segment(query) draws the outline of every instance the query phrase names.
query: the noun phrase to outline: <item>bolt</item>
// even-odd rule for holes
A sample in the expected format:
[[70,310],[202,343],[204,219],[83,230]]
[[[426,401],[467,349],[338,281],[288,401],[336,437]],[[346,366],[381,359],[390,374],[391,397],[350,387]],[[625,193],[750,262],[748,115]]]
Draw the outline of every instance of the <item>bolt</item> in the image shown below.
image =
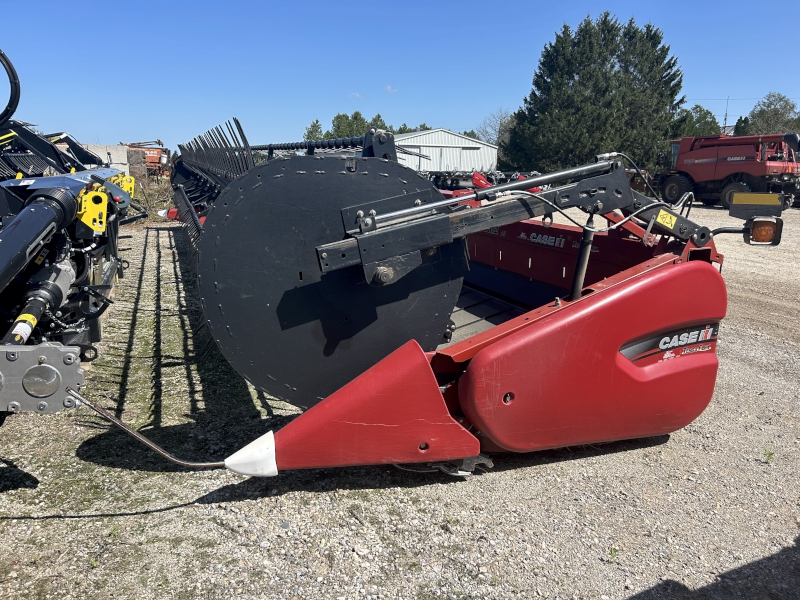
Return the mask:
[[327,253],[323,252],[321,255],[321,256],[323,259],[327,258]]
[[73,354],[68,354],[65,354],[63,360],[64,364],[69,365],[73,364],[75,362],[76,356]]
[[55,314],[55,316],[60,318],[62,316],[62,312],[61,311],[57,311]]
[[371,218],[368,218],[364,219],[364,224],[366,227],[370,227],[372,224],[372,220]]
[[375,217],[377,213],[376,214],[376,210],[373,209],[369,211],[369,215]]
[[20,411],[20,404],[17,402],[10,402],[7,407],[7,411],[11,413],[16,413]]
[[379,138],[379,139],[381,143],[385,143],[387,139],[387,135],[382,133]]
[[356,214],[357,217],[359,218],[363,218],[364,216],[364,212],[361,210],[359,210]]
[[416,199],[414,203],[415,206],[420,206],[422,205],[422,201],[420,199]]
[[67,408],[71,408],[75,406],[75,400],[71,397],[65,397],[63,401],[63,405]]
[[38,406],[37,404],[37,409],[40,411],[44,411],[46,410],[48,406],[47,402],[39,402]]
[[377,267],[376,271],[374,276],[377,281],[384,284],[388,283],[392,279],[394,274],[392,269],[388,267]]
[[46,357],[44,356],[39,356],[38,359],[38,363],[40,364],[44,364],[46,361]]
[[680,233],[683,234],[687,231],[687,227],[685,224],[681,224],[679,228]]

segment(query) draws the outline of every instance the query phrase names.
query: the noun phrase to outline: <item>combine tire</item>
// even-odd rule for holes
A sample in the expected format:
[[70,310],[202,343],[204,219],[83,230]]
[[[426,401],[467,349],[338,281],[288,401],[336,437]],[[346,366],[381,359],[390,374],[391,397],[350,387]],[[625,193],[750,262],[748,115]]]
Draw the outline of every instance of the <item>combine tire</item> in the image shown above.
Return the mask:
[[680,175],[673,175],[668,177],[667,177],[663,184],[662,191],[663,200],[671,204],[676,204],[684,194],[693,190],[692,182],[684,176]]
[[723,188],[720,195],[720,203],[723,208],[729,209],[732,199],[733,193],[746,193],[751,191],[747,184],[739,182],[732,182]]

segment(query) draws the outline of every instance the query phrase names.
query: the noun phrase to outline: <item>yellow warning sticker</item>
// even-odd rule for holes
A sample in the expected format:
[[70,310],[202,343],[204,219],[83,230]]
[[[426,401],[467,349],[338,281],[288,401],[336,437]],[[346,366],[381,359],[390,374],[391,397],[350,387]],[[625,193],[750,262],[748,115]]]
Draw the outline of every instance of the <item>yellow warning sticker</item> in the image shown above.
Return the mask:
[[670,229],[673,229],[675,225],[677,220],[676,216],[670,214],[662,209],[659,213],[656,219],[658,223]]
[[26,313],[19,315],[19,317],[15,320],[20,321],[25,321],[31,324],[32,327],[35,327],[38,321],[37,320],[33,315]]

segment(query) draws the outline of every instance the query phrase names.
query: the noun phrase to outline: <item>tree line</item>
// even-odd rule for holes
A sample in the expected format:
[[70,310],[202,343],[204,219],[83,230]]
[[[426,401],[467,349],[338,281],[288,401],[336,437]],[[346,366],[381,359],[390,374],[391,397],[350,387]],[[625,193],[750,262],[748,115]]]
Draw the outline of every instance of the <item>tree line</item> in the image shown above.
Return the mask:
[[[433,128],[424,123],[422,123],[415,127],[408,126],[405,122],[399,127],[388,125],[379,113],[369,120],[364,117],[360,111],[354,111],[351,116],[345,113],[338,113],[333,117],[330,129],[323,131],[320,121],[316,118],[304,131],[303,140],[331,139],[362,136],[371,128],[386,130],[398,134],[408,133],[419,131],[431,130]],[[474,130],[464,131],[463,135],[477,139],[482,139]]]
[[[567,23],[542,50],[533,79],[531,91],[519,109],[513,112],[501,108],[486,117],[474,130],[464,131],[463,135],[498,145],[498,166],[504,170],[555,170],[592,161],[596,153],[620,151],[634,158],[643,167],[654,169],[665,141],[686,136],[715,135],[721,132],[720,123],[711,111],[698,104],[685,109],[686,97],[682,94],[683,74],[660,29],[651,24],[640,26],[632,19],[623,23],[606,11],[594,20],[587,17],[573,30]],[[792,100],[778,92],[771,92],[756,104],[747,116],[739,117],[734,128],[734,135],[754,135],[800,131],[800,113]],[[430,129],[424,122],[413,129],[404,123],[398,128],[386,124],[379,113],[368,121],[358,110],[351,115],[340,113],[333,117],[330,129],[324,131],[318,119],[305,129],[304,140],[360,136],[371,127],[402,133]]]

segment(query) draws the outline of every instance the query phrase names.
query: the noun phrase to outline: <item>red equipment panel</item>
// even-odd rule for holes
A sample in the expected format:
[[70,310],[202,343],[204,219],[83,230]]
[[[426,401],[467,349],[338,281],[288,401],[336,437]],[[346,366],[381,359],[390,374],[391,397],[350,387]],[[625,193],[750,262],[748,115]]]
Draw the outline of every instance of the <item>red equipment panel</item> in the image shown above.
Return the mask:
[[[546,283],[566,288],[570,287],[578,254],[582,232],[582,228],[555,223],[547,227],[537,220],[525,220],[520,222],[469,236],[467,242],[471,260]],[[639,239],[630,238],[627,232],[621,229],[595,234],[585,282],[587,286],[651,258],[662,248],[645,247]]]
[[459,400],[465,415],[485,437],[504,449],[525,452],[572,445],[659,435],[674,431],[690,423],[705,409],[713,393],[718,363],[715,352],[717,324],[725,316],[727,297],[724,282],[715,268],[706,262],[695,261],[656,268],[613,287],[592,294],[539,321],[535,326],[520,330],[477,352],[459,382]]
[[276,464],[279,470],[376,464],[427,462],[459,459],[479,455],[480,442],[451,417],[425,354],[417,342],[412,340],[402,346],[374,366],[275,433]]

